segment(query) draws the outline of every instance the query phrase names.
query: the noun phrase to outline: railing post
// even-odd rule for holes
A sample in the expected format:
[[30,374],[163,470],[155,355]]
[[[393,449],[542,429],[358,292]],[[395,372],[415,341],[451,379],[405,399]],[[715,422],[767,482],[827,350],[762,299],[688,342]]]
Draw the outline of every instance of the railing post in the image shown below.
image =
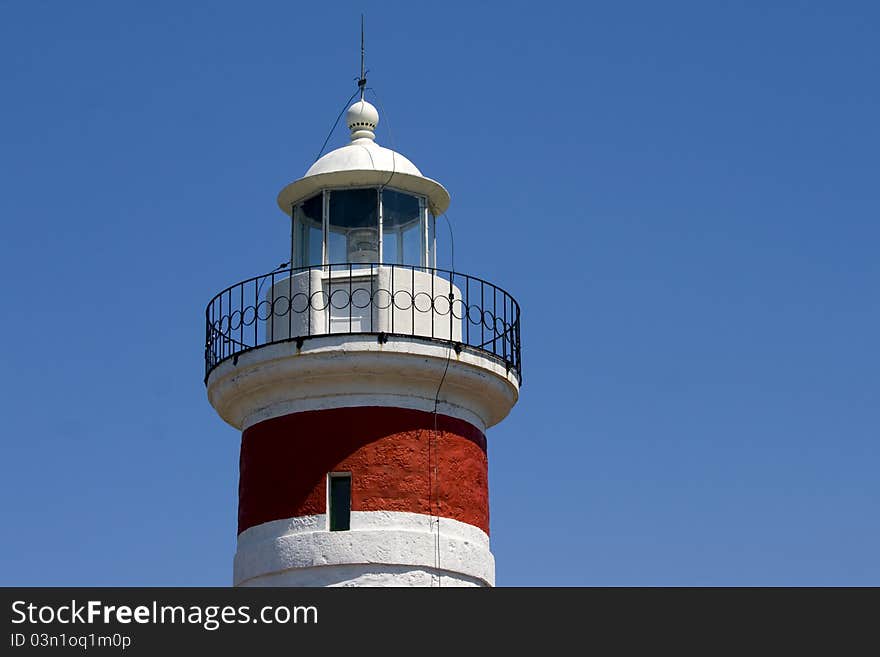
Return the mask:
[[211,333],[210,326],[211,328],[211,312],[213,308],[213,302],[206,308],[205,317],[206,323],[205,346],[205,381],[207,379],[210,364],[209,351],[212,346]]
[[270,313],[268,319],[270,329],[268,339],[269,342],[274,342],[275,306],[275,272],[272,272],[270,284],[269,297],[270,300],[269,305]]
[[449,292],[448,297],[450,306],[449,309],[449,334],[448,338],[450,342],[454,341],[453,307],[454,295],[453,291],[454,285],[453,286],[454,272],[449,273]]
[[[223,296],[222,293],[219,297],[219,308],[218,315],[219,313],[218,326],[218,332],[222,337],[222,322],[223,300]],[[220,347],[220,358],[221,360],[225,357],[223,352],[224,346],[221,338]]]
[[503,354],[506,361],[508,358],[508,346],[507,342],[509,339],[509,333],[510,329],[507,322],[509,298],[505,297],[503,307],[504,314],[503,321],[504,332],[502,342]]
[[497,355],[497,336],[498,334],[496,326],[497,326],[497,298],[498,292],[497,288],[493,286],[493,314],[492,312],[493,320],[492,330],[493,338],[493,353]]
[[[243,283],[238,286],[240,292],[239,297],[239,306],[240,318],[239,335],[238,344],[244,344],[244,285]],[[232,293],[230,289],[229,294],[230,318],[229,338],[231,338],[232,333],[231,324]]]
[[484,289],[484,283],[481,279],[480,284],[481,290],[480,317],[481,335],[481,339],[480,344],[484,346],[486,342],[485,339],[485,327],[484,314],[485,310]]
[[466,331],[466,343],[470,345],[470,317],[469,313],[470,307],[469,298],[470,278],[466,276],[465,281],[466,287],[464,307],[465,313],[463,317],[463,321]]

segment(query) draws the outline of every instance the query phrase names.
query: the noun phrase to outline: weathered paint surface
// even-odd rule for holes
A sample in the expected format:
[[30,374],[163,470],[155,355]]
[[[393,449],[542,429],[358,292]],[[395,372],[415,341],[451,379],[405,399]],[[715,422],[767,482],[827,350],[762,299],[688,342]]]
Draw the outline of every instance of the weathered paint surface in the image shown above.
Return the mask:
[[243,432],[240,465],[239,500],[239,533],[262,523],[288,518],[326,513],[326,477],[329,472],[347,471],[352,473],[352,511],[391,511],[436,515],[473,525],[489,534],[489,519],[486,444],[484,435],[472,425],[459,419],[437,415],[438,432],[434,431],[435,415],[421,410],[386,407],[351,407],[296,413],[263,421],[248,428]]
[[[518,398],[519,383],[516,374],[486,354],[465,349],[459,354],[448,344],[430,342],[418,337],[391,337],[384,345],[375,336],[338,334],[311,338],[299,348],[295,341],[275,343],[242,353],[237,360],[228,358],[212,371],[207,382],[209,400],[222,419],[237,429],[244,430],[267,419],[305,411],[358,406],[392,406],[433,412],[436,405],[441,414],[459,418],[484,431],[506,417]],[[435,399],[441,378],[443,383],[439,405]]]
[[489,549],[489,536],[476,526],[445,518],[437,518],[428,515],[389,511],[353,511],[351,517],[351,530],[327,532],[328,517],[324,514],[283,519],[257,525],[239,534],[234,566],[234,585],[241,586],[493,586],[495,579],[494,559]]

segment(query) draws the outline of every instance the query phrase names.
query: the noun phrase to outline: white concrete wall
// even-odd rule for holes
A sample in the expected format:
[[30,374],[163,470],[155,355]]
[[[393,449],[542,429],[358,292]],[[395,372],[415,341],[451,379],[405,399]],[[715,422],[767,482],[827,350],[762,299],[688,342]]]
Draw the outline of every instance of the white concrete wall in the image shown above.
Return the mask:
[[460,354],[447,344],[425,341],[418,338],[393,338],[383,345],[371,336],[333,335],[313,338],[298,348],[292,341],[273,344],[241,354],[237,360],[228,359],[216,367],[208,377],[208,398],[221,417],[232,426],[243,430],[254,423],[295,412],[357,406],[386,406],[433,411],[439,384],[443,380],[437,411],[467,421],[483,431],[502,420],[517,401],[519,385],[516,374],[482,352],[463,350]]
[[351,530],[328,532],[326,515],[322,514],[272,521],[249,528],[240,535],[234,563],[234,585],[239,586],[494,586],[494,559],[489,549],[489,537],[477,527],[454,520],[413,513],[380,511],[363,512],[353,511],[351,515]]
[[258,577],[241,584],[244,587],[426,587],[454,588],[467,587],[486,587],[485,582],[462,575],[428,568],[383,564],[355,564],[299,569]]

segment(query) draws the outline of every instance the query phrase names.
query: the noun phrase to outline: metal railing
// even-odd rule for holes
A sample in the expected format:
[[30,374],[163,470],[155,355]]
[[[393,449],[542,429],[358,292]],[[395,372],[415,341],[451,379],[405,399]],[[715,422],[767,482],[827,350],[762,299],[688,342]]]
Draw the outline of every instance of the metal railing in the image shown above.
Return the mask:
[[504,290],[482,279],[451,271],[417,266],[346,263],[278,270],[237,283],[216,294],[206,309],[205,378],[221,363],[260,346],[292,341],[299,347],[310,337],[346,334],[370,334],[385,343],[389,337],[404,336],[450,344],[459,354],[465,348],[489,355],[521,378],[520,311],[518,303]]

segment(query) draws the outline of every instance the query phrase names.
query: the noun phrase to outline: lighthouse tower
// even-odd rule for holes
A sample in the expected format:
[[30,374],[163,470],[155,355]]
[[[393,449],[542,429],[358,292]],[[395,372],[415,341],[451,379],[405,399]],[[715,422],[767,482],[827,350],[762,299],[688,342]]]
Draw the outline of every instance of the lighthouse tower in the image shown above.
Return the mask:
[[209,402],[226,422],[241,431],[238,532],[233,581],[238,586],[494,586],[494,559],[490,551],[486,430],[506,417],[517,400],[521,377],[519,305],[505,290],[478,277],[436,268],[436,221],[450,205],[449,193],[405,157],[376,143],[377,109],[361,97],[346,113],[351,142],[319,158],[302,177],[280,190],[278,205],[291,222],[291,261],[281,269],[237,283],[217,294],[206,307],[206,383]]

